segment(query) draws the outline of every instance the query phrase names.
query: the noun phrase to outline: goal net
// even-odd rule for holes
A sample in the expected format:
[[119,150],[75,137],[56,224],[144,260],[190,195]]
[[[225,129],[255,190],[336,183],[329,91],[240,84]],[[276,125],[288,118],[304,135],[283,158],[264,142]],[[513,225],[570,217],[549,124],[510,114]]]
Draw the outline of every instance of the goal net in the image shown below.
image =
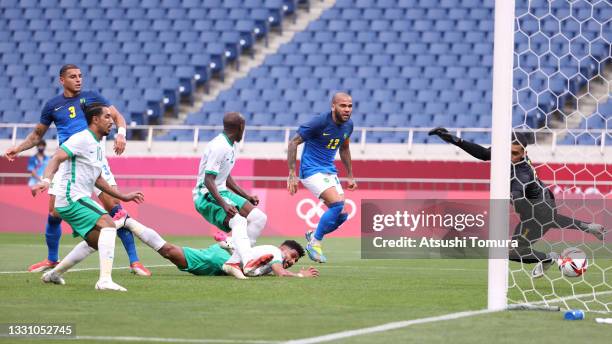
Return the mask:
[[[559,219],[542,216],[533,204],[531,219],[510,216],[510,230],[523,225],[527,231],[545,230],[543,236],[525,234],[532,244],[533,251],[519,253],[524,262],[509,262],[508,293],[508,304],[522,304],[557,307],[607,313],[612,311],[612,232],[602,239],[592,233],[597,226],[588,227],[589,223],[600,224],[610,232],[612,213],[612,172],[607,165],[612,159],[612,57],[611,53],[612,29],[612,3],[608,0],[516,0],[514,35],[513,102],[513,127],[516,132],[523,132],[527,143],[527,150],[537,176],[547,187],[546,191],[553,195],[557,213],[577,221],[570,225]],[[551,251],[560,254],[572,246],[586,252],[588,263],[587,271],[577,277],[566,276],[560,270],[556,261],[540,278],[534,278],[532,270],[536,264],[526,264],[536,251],[551,256]]]

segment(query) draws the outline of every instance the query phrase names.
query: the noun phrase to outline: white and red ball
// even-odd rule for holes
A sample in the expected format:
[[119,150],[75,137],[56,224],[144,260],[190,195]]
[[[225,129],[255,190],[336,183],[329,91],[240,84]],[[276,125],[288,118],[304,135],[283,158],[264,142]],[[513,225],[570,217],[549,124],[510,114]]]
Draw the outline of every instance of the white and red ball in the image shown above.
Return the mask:
[[585,252],[578,248],[574,247],[571,247],[566,249],[562,252],[558,262],[559,269],[565,277],[578,277],[584,274],[588,267],[588,260]]

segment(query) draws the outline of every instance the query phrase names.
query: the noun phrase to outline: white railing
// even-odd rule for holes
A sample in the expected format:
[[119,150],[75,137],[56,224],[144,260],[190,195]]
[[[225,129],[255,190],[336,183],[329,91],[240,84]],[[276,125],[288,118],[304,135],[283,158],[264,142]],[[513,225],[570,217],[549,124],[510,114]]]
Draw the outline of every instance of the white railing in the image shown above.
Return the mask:
[[[171,130],[184,130],[193,132],[193,141],[194,149],[198,147],[200,132],[204,130],[221,131],[223,127],[219,125],[215,126],[167,125],[132,125],[127,128],[129,130],[139,130],[146,132],[145,139],[148,148],[150,149],[155,138],[155,133]],[[515,131],[535,134],[539,135],[544,134],[548,134],[553,135],[550,144],[552,153],[556,150],[557,142],[557,137],[561,134],[573,133],[575,134],[588,133],[594,135],[600,139],[600,149],[603,154],[606,143],[606,138],[608,135],[612,136],[612,130],[600,129],[557,129],[541,128],[532,130],[528,129],[515,129]],[[405,143],[410,151],[414,143],[414,133],[428,132],[434,127],[424,128],[400,127],[396,128],[390,127],[355,127],[353,135],[359,134],[359,145],[363,152],[367,141],[368,132],[400,132],[405,133],[407,139]],[[284,143],[286,146],[291,138],[291,134],[298,128],[291,126],[248,126],[245,132],[244,138],[240,143],[241,148],[248,139],[248,132],[253,131],[278,131],[283,133]],[[11,140],[14,146],[17,141],[17,129],[22,128],[34,128],[37,124],[15,123],[0,123],[0,128],[12,128]],[[446,128],[460,138],[465,133],[490,133],[492,128]]]
[[[481,179],[465,178],[460,179],[448,178],[402,178],[358,177],[354,179],[358,183],[417,183],[432,184],[436,183],[453,184],[490,184],[490,179],[485,178]],[[126,175],[114,175],[115,179],[120,180],[143,180],[150,181],[154,180],[181,181],[191,181],[195,184],[197,175],[160,175],[138,174],[128,174]],[[543,180],[545,184],[553,185],[598,186],[612,186],[612,181],[608,181],[570,180]],[[251,182],[263,181],[274,182],[286,182],[287,178],[284,176],[234,176],[233,178],[238,181]],[[26,179],[31,177],[31,173],[0,172],[0,181],[4,178]],[[340,181],[347,181],[346,177],[340,177]]]

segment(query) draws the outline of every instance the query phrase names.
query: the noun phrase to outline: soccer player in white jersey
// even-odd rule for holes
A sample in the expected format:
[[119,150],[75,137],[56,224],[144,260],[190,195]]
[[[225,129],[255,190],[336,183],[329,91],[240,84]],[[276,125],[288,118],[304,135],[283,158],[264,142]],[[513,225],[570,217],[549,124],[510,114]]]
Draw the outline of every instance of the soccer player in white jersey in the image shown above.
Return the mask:
[[255,207],[260,202],[257,196],[248,194],[231,178],[231,171],[236,161],[237,149],[236,143],[242,140],[245,127],[245,119],[239,112],[229,112],[224,115],[223,122],[224,131],[208,143],[200,162],[198,177],[196,186],[193,190],[193,197],[195,208],[207,221],[226,233],[232,231],[236,252],[247,271],[255,268],[259,265],[259,261],[249,256],[250,249],[255,243],[267,221],[267,215]]
[[249,271],[242,269],[236,254],[229,258],[223,266],[223,270],[226,274],[231,275],[239,279],[245,279],[245,275],[251,277],[257,277],[272,274],[279,277],[319,277],[319,271],[315,268],[311,267],[302,269],[297,273],[292,272],[287,269],[293,266],[305,253],[303,247],[294,240],[286,240],[280,246],[268,245],[263,245],[252,247],[250,251],[250,256],[259,261],[259,266]]
[[102,175],[104,163],[104,148],[100,140],[109,133],[113,124],[109,107],[101,104],[92,104],[84,110],[89,129],[84,130],[73,135],[61,145],[49,163],[44,173],[41,182],[33,189],[34,195],[49,189],[50,183],[62,162],[66,161],[66,166],[62,169],[58,189],[63,192],[57,194],[54,205],[61,218],[70,224],[73,230],[73,236],[80,236],[85,240],[80,243],[58,264],[51,270],[42,275],[43,282],[61,284],[65,283],[61,275],[71,267],[84,259],[96,250],[99,250],[100,266],[100,277],[94,288],[100,290],[127,291],[123,287],[113,282],[111,276],[114,254],[116,231],[115,224],[109,214],[89,197],[96,187],[111,196],[124,201],[133,201],[140,204],[144,199],[142,192],[134,192],[127,194],[123,194],[111,187]]
[[[145,244],[173,263],[180,270],[199,276],[207,276],[230,275],[240,279],[246,279],[240,259],[237,255],[230,256],[231,249],[227,244],[222,246],[218,243],[210,246],[205,249],[196,249],[189,247],[183,247],[166,242],[155,230],[149,228],[130,217],[125,217],[114,221],[117,228],[127,228]],[[251,248],[249,254],[260,263],[258,267],[250,271],[248,275],[254,277],[266,275],[272,273],[280,277],[318,277],[319,271],[312,267],[301,269],[297,274],[287,270],[296,263],[305,254],[304,249],[300,244],[292,240],[286,240],[280,246],[264,245]],[[228,238],[215,236],[216,241],[232,241]]]

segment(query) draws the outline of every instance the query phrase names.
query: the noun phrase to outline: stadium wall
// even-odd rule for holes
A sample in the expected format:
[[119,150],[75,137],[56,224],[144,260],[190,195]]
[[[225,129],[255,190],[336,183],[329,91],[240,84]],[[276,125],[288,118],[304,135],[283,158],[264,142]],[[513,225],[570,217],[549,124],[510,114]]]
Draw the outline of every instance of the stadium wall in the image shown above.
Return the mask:
[[[360,228],[359,202],[363,199],[425,199],[438,198],[445,199],[488,198],[489,163],[479,162],[443,161],[394,161],[356,160],[353,165],[356,175],[367,180],[359,182],[359,191],[345,193],[348,199],[347,210],[352,213],[351,218],[336,235],[341,236],[358,236]],[[193,207],[191,191],[194,185],[199,161],[197,157],[149,157],[129,158],[115,157],[108,160],[122,190],[142,190],[145,194],[145,203],[139,206],[127,203],[126,207],[131,214],[164,234],[187,235],[208,235],[217,231],[199,216]],[[268,214],[269,220],[265,235],[298,236],[317,223],[322,209],[309,192],[303,189],[291,197],[285,189],[286,165],[285,160],[251,159],[240,159],[235,166],[234,174],[243,186],[259,196],[261,201],[260,207]],[[23,177],[27,161],[27,157],[21,157],[12,163],[0,159],[0,192],[0,232],[43,232],[49,196],[32,197]],[[572,194],[596,193],[611,194],[612,177],[605,171],[605,163],[595,164],[550,164],[539,167],[538,172],[542,180],[556,181],[555,192],[560,193],[566,191]],[[70,230],[64,223],[64,231],[69,234]],[[265,177],[269,180],[258,180]]]

